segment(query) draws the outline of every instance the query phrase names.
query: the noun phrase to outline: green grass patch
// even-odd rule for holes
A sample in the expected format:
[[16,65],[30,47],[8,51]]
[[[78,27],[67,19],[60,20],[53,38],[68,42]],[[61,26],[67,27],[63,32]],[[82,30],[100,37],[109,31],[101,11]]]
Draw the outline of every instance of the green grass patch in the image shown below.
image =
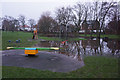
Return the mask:
[[75,41],[84,40],[88,40],[84,38],[70,38],[67,40],[71,41]]
[[[36,43],[38,42],[36,40],[32,41],[28,41],[28,39],[32,39],[32,33],[24,32],[14,32],[6,31],[8,32],[4,31],[2,33],[2,50],[3,50],[7,49],[5,48],[9,46],[10,47],[30,47],[34,45]],[[16,39],[17,40],[20,39],[20,43],[16,43]],[[13,42],[8,42],[10,40]]]
[[[43,39],[49,41],[64,41],[67,39],[63,38],[53,37],[39,37],[39,39]],[[70,41],[77,41],[82,40],[86,40],[88,39],[80,38],[68,38],[67,40]]]
[[[103,35],[103,34],[99,36],[102,38],[107,37],[113,39],[120,39],[120,35]],[[88,34],[85,36],[90,37],[92,35]],[[92,37],[97,37],[97,35],[93,34]],[[84,34],[80,34],[80,36],[84,36],[86,35]]]
[[75,71],[70,72],[66,73],[55,72],[47,71],[43,71],[35,69],[28,68],[14,67],[3,66],[3,70],[2,75],[3,78],[117,78],[119,77],[118,72],[118,59],[116,58],[101,57],[99,56],[100,57],[96,56],[98,57],[94,56],[88,56],[90,57],[85,57],[84,60],[85,66],[79,69],[78,69]]
[[115,39],[113,38],[120,39],[120,35],[101,35],[101,37],[106,37],[111,38]]
[[41,36],[43,37],[38,37],[39,39],[43,39],[49,41],[61,41],[65,40],[57,37],[47,37]]

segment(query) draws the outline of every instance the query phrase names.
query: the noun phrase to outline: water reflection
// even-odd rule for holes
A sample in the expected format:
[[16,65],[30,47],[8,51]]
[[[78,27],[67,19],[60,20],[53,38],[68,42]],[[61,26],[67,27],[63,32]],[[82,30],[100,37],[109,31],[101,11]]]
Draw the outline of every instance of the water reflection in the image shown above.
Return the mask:
[[78,60],[80,61],[82,60],[82,56],[87,55],[93,55],[112,56],[119,57],[120,55],[120,40],[110,39],[106,41],[107,40],[95,38],[91,39],[90,37],[90,39],[77,41],[68,41],[63,44],[59,41],[42,41],[38,44],[34,45],[36,46],[43,47],[60,47],[61,49],[59,51],[60,54],[63,54]]
[[116,40],[110,40],[106,43],[108,43],[107,46],[110,50],[110,54],[111,53],[114,55],[116,55],[120,53],[120,41]]

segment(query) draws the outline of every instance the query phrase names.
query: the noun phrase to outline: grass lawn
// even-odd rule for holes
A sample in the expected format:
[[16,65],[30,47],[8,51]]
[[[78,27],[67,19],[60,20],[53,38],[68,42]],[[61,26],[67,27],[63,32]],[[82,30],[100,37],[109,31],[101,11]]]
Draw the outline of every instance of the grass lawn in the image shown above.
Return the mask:
[[[39,39],[43,39],[49,41],[65,41],[67,39],[63,39],[56,37],[39,37]],[[88,39],[80,38],[68,38],[68,41],[77,41],[82,40],[86,40]]]
[[69,41],[75,41],[84,40],[88,40],[84,38],[69,38],[68,42]]
[[[113,39],[120,39],[120,35],[100,35],[101,38],[107,37]],[[84,34],[80,34],[80,36],[84,36],[86,35]],[[93,34],[92,36],[95,37],[98,35]],[[88,34],[86,36],[89,37],[92,35]]]
[[[36,40],[32,41],[28,41],[28,39],[32,39],[32,33],[24,32],[14,32],[6,31],[8,32],[3,31],[2,34],[2,49],[5,50],[7,46],[8,48],[8,46],[11,47],[30,47],[36,43],[38,42]],[[17,41],[19,38],[21,42],[20,43],[16,43],[16,39]],[[10,40],[13,42],[8,42]]]
[[66,73],[55,72],[47,71],[43,71],[35,69],[28,68],[12,67],[3,66],[2,69],[3,69],[2,73],[2,77],[5,78],[117,78],[119,77],[118,72],[118,59],[116,58],[101,57],[99,56],[100,57],[96,56],[88,56],[90,57],[86,57],[84,58],[85,66],[79,69],[78,69],[75,71],[70,72]]
[[43,37],[40,36],[37,38],[42,39],[49,41],[63,41],[65,39],[61,39],[57,37],[45,37],[41,36]]

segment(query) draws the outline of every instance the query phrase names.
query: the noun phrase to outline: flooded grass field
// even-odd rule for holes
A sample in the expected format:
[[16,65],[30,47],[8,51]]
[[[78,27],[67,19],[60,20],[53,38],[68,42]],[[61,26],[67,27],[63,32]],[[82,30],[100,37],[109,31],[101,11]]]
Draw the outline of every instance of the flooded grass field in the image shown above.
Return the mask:
[[94,38],[86,38],[86,40],[72,41],[65,41],[63,44],[62,41],[41,41],[37,44],[33,46],[42,47],[60,47],[59,54],[63,54],[75,59],[79,60],[83,60],[81,59],[85,56],[103,56],[116,57],[120,57],[120,39],[110,39],[100,38],[102,39]]

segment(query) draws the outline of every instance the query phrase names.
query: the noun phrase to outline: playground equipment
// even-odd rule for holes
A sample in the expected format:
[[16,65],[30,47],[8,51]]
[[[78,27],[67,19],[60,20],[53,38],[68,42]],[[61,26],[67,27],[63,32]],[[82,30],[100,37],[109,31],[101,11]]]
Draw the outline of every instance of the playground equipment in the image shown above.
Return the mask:
[[59,50],[59,48],[57,47],[52,47],[48,48],[42,47],[33,48],[27,47],[29,48],[21,47],[7,47],[7,49],[24,49],[25,50],[25,54],[32,55],[34,55],[38,53],[38,50]]
[[[19,39],[15,41],[15,43],[20,43],[22,41]],[[9,43],[13,42],[12,40],[8,40]]]
[[16,43],[20,43],[20,40],[16,40]]
[[8,40],[9,43],[13,41],[9,40]]
[[63,41],[62,40],[61,44],[65,44],[65,42],[69,41],[67,40]]

